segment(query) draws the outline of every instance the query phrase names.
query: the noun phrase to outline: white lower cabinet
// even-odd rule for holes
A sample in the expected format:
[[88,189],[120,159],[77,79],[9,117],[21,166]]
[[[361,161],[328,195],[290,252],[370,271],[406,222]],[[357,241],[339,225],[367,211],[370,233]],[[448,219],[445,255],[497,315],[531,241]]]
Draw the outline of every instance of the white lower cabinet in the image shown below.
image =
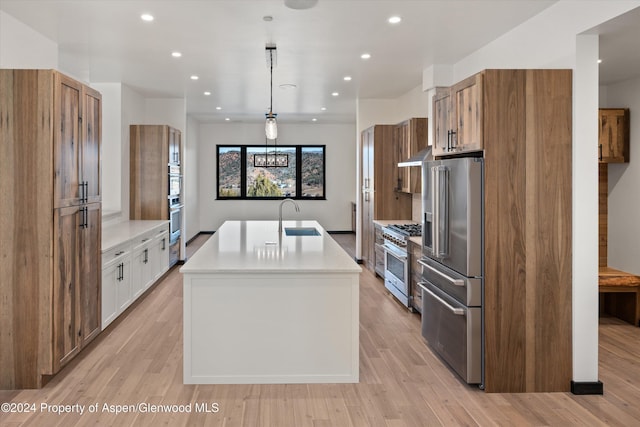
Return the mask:
[[102,330],[118,316],[131,302],[131,291],[130,284],[131,246],[129,242],[125,242],[110,250],[105,252],[102,257],[103,262],[102,275],[102,304],[101,311],[102,315],[101,324]]
[[106,328],[110,323],[138,298],[169,269],[169,234],[168,223],[152,228],[122,242],[113,248],[103,252],[102,285],[102,329]]

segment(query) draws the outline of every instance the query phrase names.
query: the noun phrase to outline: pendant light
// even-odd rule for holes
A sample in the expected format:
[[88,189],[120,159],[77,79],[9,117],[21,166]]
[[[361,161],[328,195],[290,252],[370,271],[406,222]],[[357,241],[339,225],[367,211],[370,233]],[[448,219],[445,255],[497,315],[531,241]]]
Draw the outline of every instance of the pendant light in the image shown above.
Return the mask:
[[277,127],[276,116],[278,115],[273,113],[273,69],[274,57],[276,53],[276,46],[269,43],[266,47],[266,52],[267,58],[270,68],[270,105],[269,112],[266,114],[265,129],[266,138],[272,140],[277,139]]
[[[289,167],[288,157],[288,153],[278,153],[277,148],[277,127],[276,116],[278,115],[273,113],[273,67],[276,60],[276,44],[267,44],[265,54],[270,70],[270,104],[269,111],[266,115],[265,128],[265,154],[253,154],[254,167],[259,167],[272,168]],[[274,145],[270,150],[269,140],[274,140]]]

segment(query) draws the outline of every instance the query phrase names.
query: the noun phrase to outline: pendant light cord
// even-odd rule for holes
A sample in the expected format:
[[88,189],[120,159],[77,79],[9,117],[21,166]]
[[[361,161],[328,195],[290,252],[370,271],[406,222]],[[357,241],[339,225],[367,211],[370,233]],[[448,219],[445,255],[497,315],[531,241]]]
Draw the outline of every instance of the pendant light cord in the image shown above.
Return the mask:
[[272,110],[273,110],[272,106],[273,98],[273,50],[269,50],[270,56],[270,115],[273,115]]

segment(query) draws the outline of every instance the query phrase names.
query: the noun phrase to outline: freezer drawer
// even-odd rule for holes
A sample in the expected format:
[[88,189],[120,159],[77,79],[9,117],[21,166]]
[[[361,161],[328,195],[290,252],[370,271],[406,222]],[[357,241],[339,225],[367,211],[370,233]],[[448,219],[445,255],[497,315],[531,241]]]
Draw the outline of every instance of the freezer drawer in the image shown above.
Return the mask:
[[455,300],[427,281],[419,282],[422,292],[422,335],[437,354],[456,372],[469,384],[482,384],[482,313],[480,307],[467,307]]

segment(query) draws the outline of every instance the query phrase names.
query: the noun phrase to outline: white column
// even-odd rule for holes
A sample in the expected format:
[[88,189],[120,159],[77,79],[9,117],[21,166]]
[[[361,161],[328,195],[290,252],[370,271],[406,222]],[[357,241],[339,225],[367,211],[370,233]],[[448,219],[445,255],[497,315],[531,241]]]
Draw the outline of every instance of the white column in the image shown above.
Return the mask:
[[598,382],[598,213],[598,94],[599,78],[598,71],[599,39],[598,35],[578,35],[576,39],[576,60],[573,84],[573,259],[573,305],[572,309],[573,327],[573,381],[578,382]]

